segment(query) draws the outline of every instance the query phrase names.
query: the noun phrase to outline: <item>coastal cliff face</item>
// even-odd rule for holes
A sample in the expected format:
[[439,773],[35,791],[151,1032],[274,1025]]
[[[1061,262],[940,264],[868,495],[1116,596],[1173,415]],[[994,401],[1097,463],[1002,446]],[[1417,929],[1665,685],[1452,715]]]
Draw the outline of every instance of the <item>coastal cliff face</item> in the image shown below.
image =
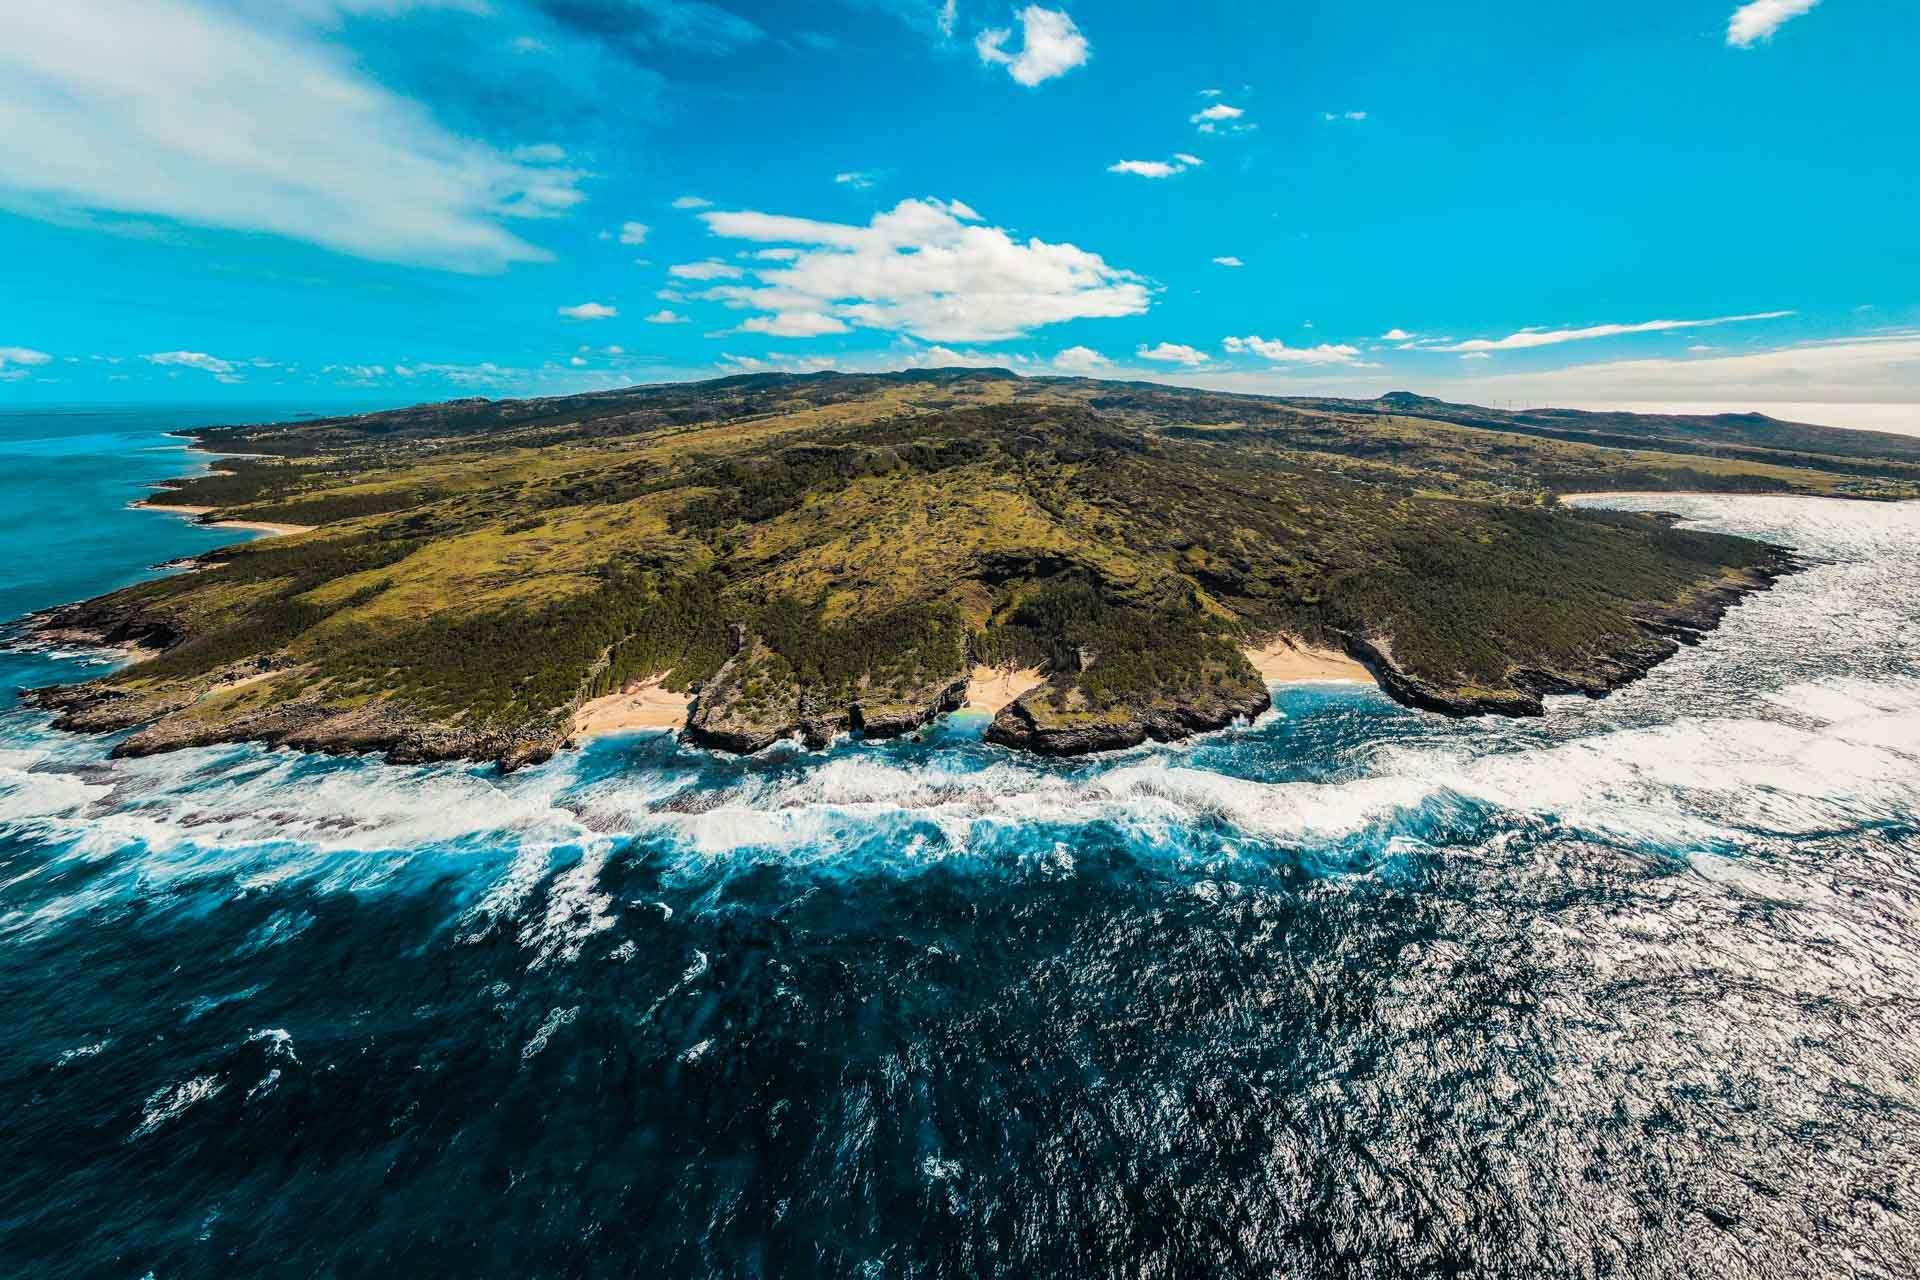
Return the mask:
[[[789,737],[820,745],[843,733],[897,737],[962,704],[972,665],[1041,669],[1048,682],[998,713],[989,740],[1018,749],[1073,756],[1220,729],[1265,711],[1269,696],[1240,647],[1278,633],[1349,652],[1400,702],[1451,714],[1536,715],[1550,693],[1600,694],[1638,677],[1793,564],[1777,549],[1636,515],[1556,509],[1549,491],[1572,476],[1597,489],[1624,463],[1617,451],[1505,433],[1495,451],[1462,425],[1292,408],[1256,398],[1074,380],[1027,381],[987,370],[893,376],[758,377],[521,404],[474,402],[387,415],[203,432],[205,441],[251,455],[170,488],[166,498],[229,518],[310,530],[197,556],[192,569],[33,619],[48,633],[141,647],[142,660],[85,685],[31,691],[65,729],[129,734],[117,750],[130,756],[231,740],[426,760],[539,761],[569,743],[578,707],[644,681],[697,692],[683,736],[718,751],[753,752]],[[1833,474],[1762,459],[1722,463],[1728,484],[1831,484]],[[1637,449],[1629,461],[1636,479],[1667,466],[1678,483],[1699,484],[1703,459]]]
[[1650,604],[1633,618],[1635,631],[1620,636],[1607,647],[1548,666],[1515,666],[1507,671],[1499,687],[1489,689],[1464,682],[1450,683],[1407,671],[1395,657],[1390,636],[1345,637],[1346,651],[1369,669],[1383,690],[1404,705],[1457,717],[1495,715],[1530,717],[1544,714],[1544,696],[1579,695],[1597,699],[1639,679],[1686,646],[1699,643],[1745,596],[1769,589],[1780,577],[1807,567],[1783,548],[1773,548],[1765,562],[1726,573],[1721,580],[1704,585],[1680,602]]
[[839,698],[801,686],[791,665],[757,636],[747,635],[741,627],[736,651],[704,685],[693,704],[682,739],[696,746],[747,755],[796,736],[811,749],[823,748],[839,735],[856,732],[873,739],[897,737],[913,732],[964,704],[969,668],[965,665],[926,681],[883,681],[866,674],[854,690],[842,690]]
[[1101,708],[1090,705],[1082,690],[1068,682],[1049,682],[999,711],[988,728],[986,740],[1003,746],[1055,756],[1069,757],[1130,748],[1149,741],[1168,742],[1248,722],[1272,706],[1270,691],[1259,678],[1240,673],[1219,683],[1162,693]]

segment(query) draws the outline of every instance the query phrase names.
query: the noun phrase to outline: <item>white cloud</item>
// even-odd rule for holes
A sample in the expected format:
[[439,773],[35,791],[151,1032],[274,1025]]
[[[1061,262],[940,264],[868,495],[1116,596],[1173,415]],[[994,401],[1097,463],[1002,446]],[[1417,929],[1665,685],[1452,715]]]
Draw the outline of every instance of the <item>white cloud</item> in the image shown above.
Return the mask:
[[836,174],[834,180],[836,184],[848,186],[856,190],[862,190],[867,189],[874,185],[874,179],[872,175],[863,171],[849,171]]
[[669,275],[675,278],[699,281],[708,281],[722,279],[739,279],[747,273],[743,268],[717,261],[705,261],[693,263],[673,265],[669,269]]
[[204,353],[188,351],[173,351],[148,354],[142,358],[155,365],[191,368],[218,375],[233,375],[236,366],[235,362]]
[[[1543,403],[1550,399],[1608,402],[1709,401],[1727,405],[1787,402],[1920,403],[1920,328],[1859,337],[1808,342],[1761,352],[1688,358],[1676,356],[1600,362],[1555,370],[1498,375],[1475,382],[1481,394],[1524,397]],[[1920,432],[1920,408],[1915,408],[1904,426],[1911,433]]]
[[1245,266],[1245,262],[1236,256],[1216,256],[1211,261],[1216,265],[1232,268],[1240,268]]
[[743,321],[739,327],[740,331],[758,333],[777,337],[802,338],[849,332],[851,328],[843,321],[819,311],[782,311],[771,315],[755,316]]
[[685,195],[674,200],[672,204],[673,208],[681,210],[694,210],[708,208],[712,205],[711,201],[697,196]]
[[937,23],[943,37],[951,38],[954,33],[957,22],[957,0],[946,0],[937,16]]
[[646,322],[652,324],[680,324],[689,322],[689,318],[669,309],[664,308],[645,317]]
[[1346,111],[1344,112],[1323,112],[1323,120],[1329,122],[1345,121],[1360,122],[1368,119],[1368,111]]
[[1018,54],[1010,54],[1003,49],[1013,32],[1003,28],[983,30],[975,39],[975,51],[983,63],[1005,65],[1013,79],[1025,86],[1032,87],[1084,64],[1091,56],[1090,44],[1066,12],[1044,9],[1037,5],[1029,5],[1017,15],[1022,25],[1022,47]]
[[1216,98],[1223,96],[1223,90],[1216,88],[1208,88],[1198,91],[1202,97]]
[[1216,103],[1190,117],[1190,123],[1216,122],[1237,119],[1245,114],[1244,109],[1221,103]]
[[1820,0],[1755,0],[1736,9],[1729,21],[1726,42],[1730,47],[1749,48],[1759,41],[1770,39],[1779,28],[1789,20],[1807,13],[1817,6]]
[[1459,352],[1522,350],[1622,335],[1690,329],[1736,323],[1775,319],[1793,315],[1793,311],[1772,312],[1693,320],[1659,320],[1630,324],[1609,324],[1562,330],[1525,329],[1500,339],[1477,339],[1434,347],[1439,351]]
[[1210,362],[1210,356],[1190,346],[1162,342],[1150,348],[1143,345],[1136,350],[1136,358],[1163,363],[1173,363],[1191,367]]
[[1074,319],[1134,315],[1146,311],[1151,297],[1145,281],[1072,244],[1014,240],[1004,229],[983,225],[979,214],[957,200],[908,199],[860,226],[756,212],[715,212],[701,215],[717,236],[799,248],[790,262],[763,262],[749,268],[757,284],[720,285],[699,295],[706,300],[774,315],[827,316],[857,327],[905,333],[933,342],[1004,340],[1037,328]]
[[0,370],[10,365],[25,366],[39,366],[50,362],[52,358],[49,354],[25,347],[0,347]]
[[588,364],[587,360],[578,356],[570,357],[569,364],[574,367],[584,367]]
[[1417,335],[1400,328],[1396,327],[1381,335],[1381,341],[1398,342],[1405,342],[1414,340]]
[[617,308],[597,302],[588,302],[559,308],[559,314],[565,318],[584,321],[608,319],[618,316]]
[[1283,340],[1270,340],[1255,336],[1225,338],[1223,345],[1228,352],[1237,354],[1252,353],[1273,363],[1310,364],[1353,364],[1361,354],[1358,348],[1348,345],[1323,344],[1308,348],[1289,347]]
[[1135,175],[1151,179],[1161,179],[1184,173],[1190,168],[1202,165],[1203,161],[1196,157],[1182,153],[1177,155],[1170,161],[1123,160],[1109,166],[1107,171],[1111,173]]
[[1085,346],[1074,346],[1061,351],[1053,357],[1052,364],[1057,368],[1067,372],[1092,373],[1111,365],[1111,361],[1097,351]]
[[639,245],[644,243],[649,233],[649,226],[634,220],[623,223],[618,234],[619,243],[626,245]]
[[1492,359],[1492,355],[1487,352],[1469,352],[1461,355],[1462,361],[1481,360],[1488,360]]
[[323,4],[256,23],[227,7],[177,0],[91,0],[78,4],[8,5],[0,60],[0,199],[14,211],[48,219],[102,212],[161,217],[193,225],[277,234],[367,258],[479,273],[552,256],[506,228],[507,219],[552,216],[580,202],[583,172],[549,163],[541,145],[511,154],[460,137],[437,124],[419,104],[383,89],[311,23],[340,6]]

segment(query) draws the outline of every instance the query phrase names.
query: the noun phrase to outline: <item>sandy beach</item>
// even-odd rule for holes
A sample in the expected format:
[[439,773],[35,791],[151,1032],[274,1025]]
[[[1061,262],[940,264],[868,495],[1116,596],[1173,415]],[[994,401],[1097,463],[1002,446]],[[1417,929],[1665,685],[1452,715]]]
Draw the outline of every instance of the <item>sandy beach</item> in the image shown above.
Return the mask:
[[[282,536],[307,532],[316,527],[282,523],[225,520],[206,522],[206,527],[259,531],[272,535]],[[139,508],[195,517],[202,516],[216,510],[212,507],[141,502],[134,504]]]
[[974,666],[967,688],[967,708],[993,715],[1045,681],[1037,669],[1010,670],[984,666]]
[[1338,651],[1311,647],[1284,636],[1259,649],[1245,649],[1246,655],[1261,677],[1269,683],[1331,682],[1373,683],[1373,675],[1364,665]]
[[643,683],[632,691],[612,694],[584,703],[574,714],[573,732],[576,739],[643,730],[678,730],[686,724],[689,699],[685,693],[674,693],[663,688],[659,678]]

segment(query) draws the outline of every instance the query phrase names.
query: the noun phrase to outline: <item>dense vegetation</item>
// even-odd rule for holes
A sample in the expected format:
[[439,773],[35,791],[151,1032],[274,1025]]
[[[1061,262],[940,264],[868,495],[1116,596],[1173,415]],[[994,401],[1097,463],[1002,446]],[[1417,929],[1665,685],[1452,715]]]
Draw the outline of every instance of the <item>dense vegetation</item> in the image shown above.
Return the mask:
[[1508,690],[1522,671],[1570,671],[1633,642],[1650,613],[1676,607],[1765,563],[1769,549],[1640,517],[1562,510],[1559,492],[1630,487],[1913,494],[1906,455],[1806,454],[1828,437],[1796,428],[1776,455],[1749,420],[1722,432],[1607,420],[1627,449],[1570,440],[1560,418],[1536,430],[1512,414],[1470,423],[1418,414],[1427,402],[1296,402],[1077,380],[1023,380],[989,370],[881,376],[769,376],[526,402],[464,401],[353,418],[201,432],[206,444],[250,454],[171,490],[166,500],[218,507],[218,516],[316,525],[315,532],[216,552],[194,573],[144,584],[82,607],[88,625],[174,637],[169,652],[103,682],[127,710],[241,733],[263,710],[291,705],[518,735],[561,735],[576,704],[655,676],[684,691],[711,679],[737,654],[731,689],[746,710],[922,697],[974,661],[1047,669],[1055,702],[1111,709],[1251,676],[1238,646],[1280,631],[1334,646],[1377,641],[1405,679],[1440,693]]

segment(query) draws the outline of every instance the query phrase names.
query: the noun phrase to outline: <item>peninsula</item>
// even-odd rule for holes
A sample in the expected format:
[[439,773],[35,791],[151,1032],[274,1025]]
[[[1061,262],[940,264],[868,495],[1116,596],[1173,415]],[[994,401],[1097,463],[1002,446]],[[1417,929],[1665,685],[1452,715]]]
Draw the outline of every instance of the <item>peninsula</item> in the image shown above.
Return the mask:
[[1335,675],[1357,661],[1398,701],[1451,714],[1538,714],[1549,693],[1602,694],[1642,674],[1794,564],[1783,548],[1677,528],[1658,517],[1563,508],[1558,494],[1607,490],[1712,490],[1896,498],[1920,495],[1920,441],[1755,419],[1504,413],[1398,395],[1371,401],[1293,400],[972,369],[877,374],[761,375],[522,401],[463,400],[358,416],[194,431],[198,447],[227,455],[218,471],[171,483],[152,503],[284,535],[213,551],[177,574],[43,614],[34,625],[107,643],[140,645],[144,658],[95,681],[27,692],[68,730],[124,733],[122,756],[245,739],[333,752],[380,751],[397,760],[539,761],[595,728],[658,723],[719,751],[752,752],[794,736],[819,745],[842,733],[898,736],[999,688],[989,740],[1019,749],[1073,755],[1221,729],[1270,705],[1264,669]]

